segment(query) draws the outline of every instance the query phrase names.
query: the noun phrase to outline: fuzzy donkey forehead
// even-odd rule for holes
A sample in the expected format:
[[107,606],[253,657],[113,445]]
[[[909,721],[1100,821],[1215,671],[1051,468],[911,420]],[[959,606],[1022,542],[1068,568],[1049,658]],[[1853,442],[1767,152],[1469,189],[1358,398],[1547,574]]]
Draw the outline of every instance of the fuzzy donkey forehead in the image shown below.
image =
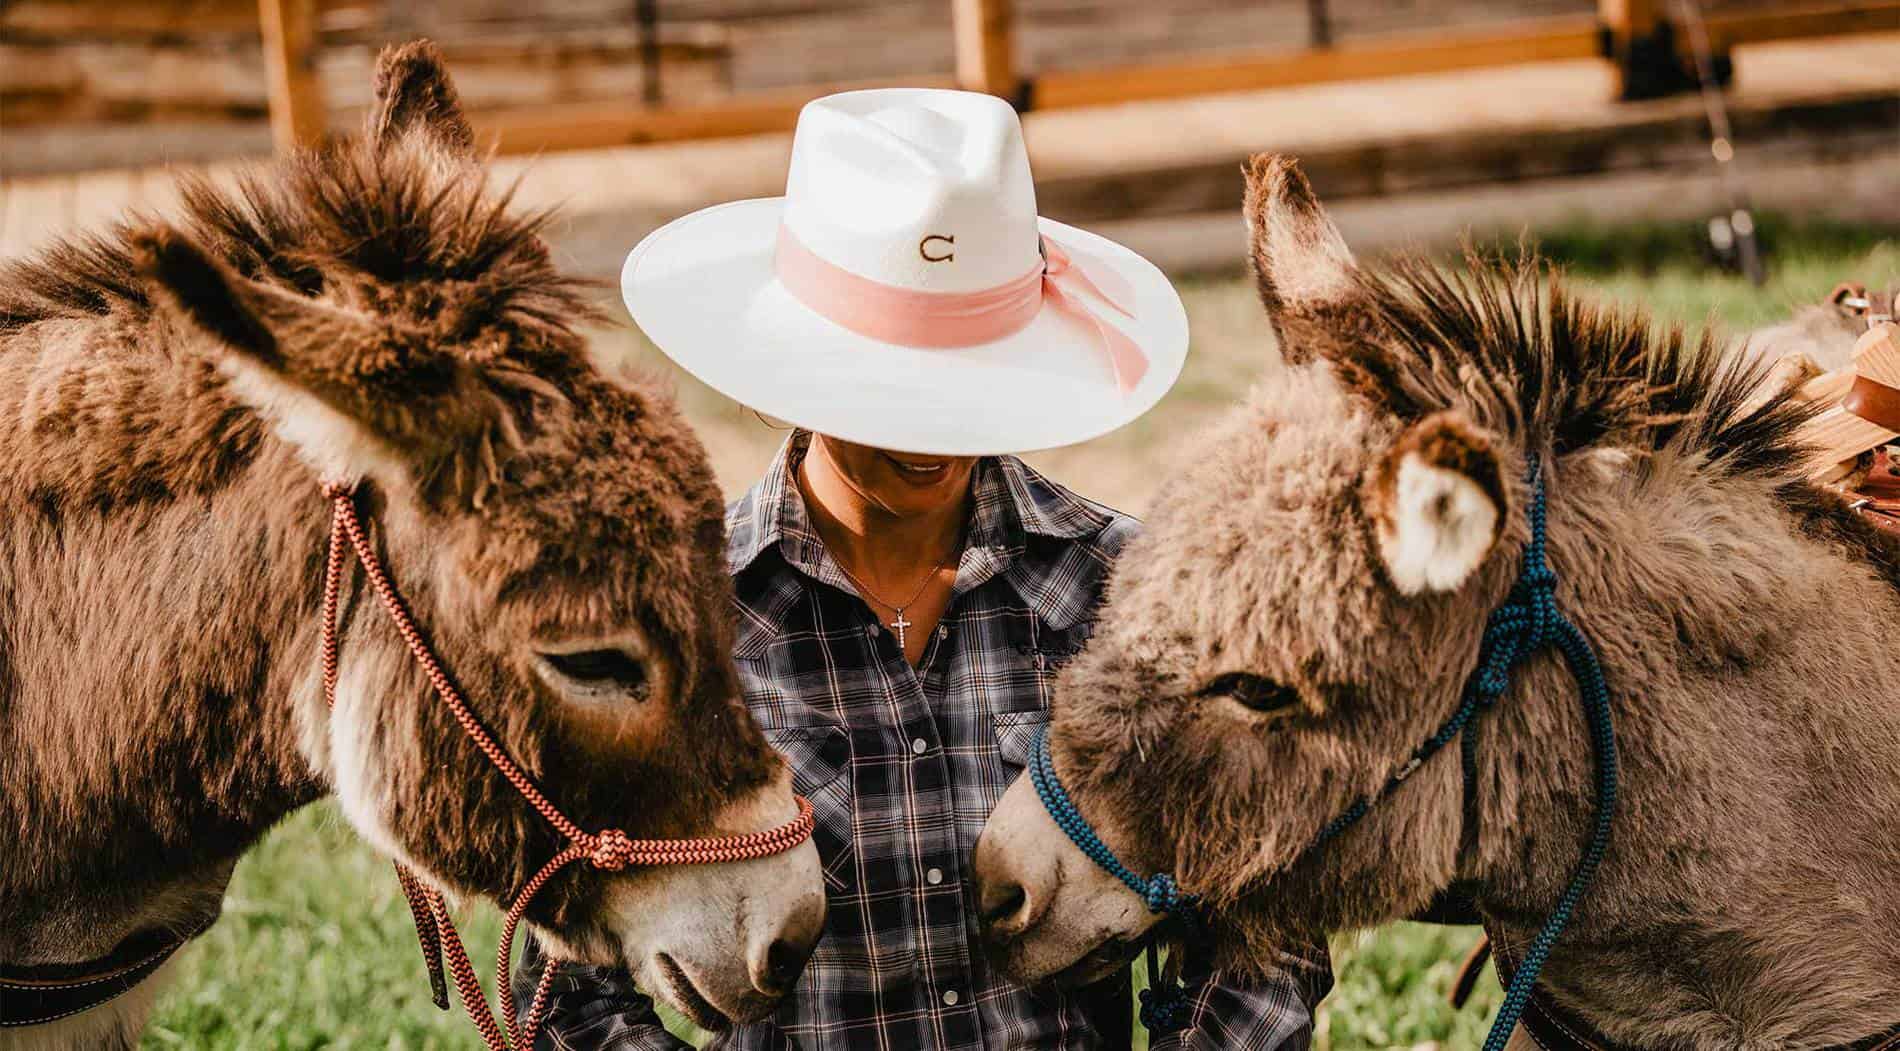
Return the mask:
[[1192,632],[1197,639],[1234,638],[1229,634],[1285,637],[1288,625],[1271,626],[1281,607],[1303,605],[1364,572],[1364,524],[1356,519],[1356,494],[1376,442],[1397,430],[1345,395],[1336,379],[1322,368],[1302,367],[1279,372],[1183,449],[1176,472],[1157,497],[1138,549],[1117,570],[1118,586],[1129,605],[1152,602],[1155,608],[1128,619],[1132,626],[1154,617],[1169,623],[1183,617],[1224,621],[1222,632]]

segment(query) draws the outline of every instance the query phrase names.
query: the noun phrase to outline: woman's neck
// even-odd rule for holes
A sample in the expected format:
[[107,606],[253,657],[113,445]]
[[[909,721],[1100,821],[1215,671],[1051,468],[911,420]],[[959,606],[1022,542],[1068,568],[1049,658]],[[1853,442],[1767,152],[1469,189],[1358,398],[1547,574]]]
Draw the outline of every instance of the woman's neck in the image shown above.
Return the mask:
[[927,512],[896,515],[855,486],[825,452],[824,442],[814,438],[795,472],[811,518],[829,552],[855,576],[872,586],[914,585],[923,573],[950,560],[961,539],[968,501],[964,499]]

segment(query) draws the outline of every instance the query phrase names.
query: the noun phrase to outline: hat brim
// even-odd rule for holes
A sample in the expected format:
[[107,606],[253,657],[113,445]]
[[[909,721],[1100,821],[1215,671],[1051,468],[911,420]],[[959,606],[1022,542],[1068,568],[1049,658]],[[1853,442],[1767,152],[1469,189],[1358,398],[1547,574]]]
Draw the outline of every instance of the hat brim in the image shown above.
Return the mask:
[[748,407],[803,428],[864,445],[917,454],[978,455],[1024,452],[1078,443],[1115,430],[1148,411],[1180,376],[1188,345],[1187,316],[1168,278],[1144,258],[1104,237],[1041,218],[1042,233],[1120,273],[1134,293],[1133,320],[1103,310],[1148,356],[1148,370],[1133,390],[1123,394],[1091,328],[1047,307],[1027,326],[1007,339],[968,348],[920,349],[884,343],[842,328],[796,301],[774,278],[773,263],[783,198],[733,202],[693,213],[654,231],[630,252],[622,271],[622,295],[636,323],[663,352],[710,387]]

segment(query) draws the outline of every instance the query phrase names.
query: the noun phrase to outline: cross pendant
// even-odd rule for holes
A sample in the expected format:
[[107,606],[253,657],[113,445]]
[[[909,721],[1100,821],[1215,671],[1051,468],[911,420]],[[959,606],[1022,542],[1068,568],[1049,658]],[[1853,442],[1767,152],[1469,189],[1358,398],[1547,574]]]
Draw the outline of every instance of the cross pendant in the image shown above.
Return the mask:
[[904,617],[903,611],[899,608],[896,615],[896,619],[888,625],[896,634],[901,651],[906,648],[906,629],[914,624]]

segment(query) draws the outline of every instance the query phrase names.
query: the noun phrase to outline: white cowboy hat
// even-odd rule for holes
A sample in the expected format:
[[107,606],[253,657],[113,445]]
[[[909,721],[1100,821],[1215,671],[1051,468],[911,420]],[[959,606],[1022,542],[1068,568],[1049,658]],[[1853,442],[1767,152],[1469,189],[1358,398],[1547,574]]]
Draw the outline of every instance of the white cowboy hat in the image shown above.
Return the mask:
[[1174,383],[1185,360],[1189,329],[1179,295],[1155,266],[1112,241],[1038,216],[1019,120],[1007,103],[989,95],[943,90],[898,89],[851,92],[816,100],[803,109],[795,133],[786,197],[735,202],[696,212],[653,232],[630,253],[622,271],[622,291],[633,318],[656,345],[696,377],[742,404],[806,429],[886,450],[939,455],[983,455],[1048,448],[1087,440],[1128,423],[1153,406]]

